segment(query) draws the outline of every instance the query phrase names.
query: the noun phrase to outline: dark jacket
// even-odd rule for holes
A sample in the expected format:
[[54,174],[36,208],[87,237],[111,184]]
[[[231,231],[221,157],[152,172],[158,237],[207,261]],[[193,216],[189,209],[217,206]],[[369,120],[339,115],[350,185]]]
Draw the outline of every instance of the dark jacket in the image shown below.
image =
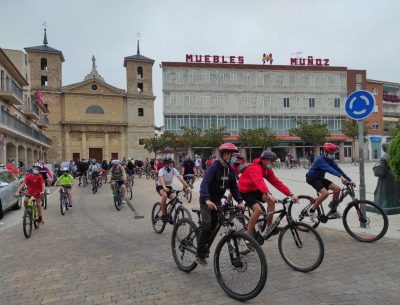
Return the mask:
[[235,200],[240,204],[243,200],[239,191],[236,179],[235,174],[232,168],[228,167],[223,167],[219,160],[215,160],[212,164],[207,170],[200,186],[200,201],[204,203],[207,199],[218,203],[223,197],[227,189],[229,189],[233,196]]
[[320,155],[315,161],[307,173],[306,176],[311,178],[318,179],[323,179],[325,175],[326,172],[338,177],[343,176],[346,180],[351,181],[353,180],[345,174],[339,167],[334,160],[329,159],[324,156],[325,155]]

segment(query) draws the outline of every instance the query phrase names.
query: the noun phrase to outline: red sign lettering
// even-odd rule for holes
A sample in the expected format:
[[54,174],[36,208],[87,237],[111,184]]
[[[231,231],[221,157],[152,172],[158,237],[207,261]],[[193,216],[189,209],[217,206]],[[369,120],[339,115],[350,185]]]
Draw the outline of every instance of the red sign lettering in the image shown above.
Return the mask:
[[308,56],[307,59],[303,58],[290,58],[290,65],[295,65],[306,66],[304,65],[311,66],[323,66],[328,67],[329,65],[329,59],[324,59],[318,58],[314,59],[313,56]]
[[195,62],[198,63],[203,63],[201,62],[207,63],[211,63],[232,64],[244,64],[244,57],[242,56],[224,56],[212,55],[214,56],[208,55],[200,55],[186,54],[186,62],[191,63]]

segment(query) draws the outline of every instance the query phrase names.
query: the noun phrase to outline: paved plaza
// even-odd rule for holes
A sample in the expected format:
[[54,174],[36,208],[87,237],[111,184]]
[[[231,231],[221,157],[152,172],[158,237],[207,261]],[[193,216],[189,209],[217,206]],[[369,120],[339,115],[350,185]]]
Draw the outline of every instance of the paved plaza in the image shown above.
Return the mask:
[[[119,213],[114,207],[108,183],[94,196],[88,188],[74,187],[73,192],[77,205],[63,217],[60,213],[57,193],[53,190],[45,216],[45,225],[38,230],[33,231],[31,239],[25,239],[22,230],[22,210],[5,213],[0,230],[0,304],[148,304],[237,304],[226,295],[216,281],[211,258],[208,267],[195,269],[192,273],[187,274],[177,269],[172,257],[170,245],[172,226],[168,226],[162,235],[154,233],[150,221],[150,214],[153,203],[159,199],[154,189],[154,181],[143,179],[135,179],[133,204],[139,214],[145,215],[145,219],[135,219],[131,210],[125,205]],[[312,273],[304,274],[294,271],[287,266],[280,256],[277,245],[277,236],[273,237],[263,245],[268,264],[268,278],[266,286],[259,296],[247,303],[256,304],[400,304],[400,275],[399,253],[400,245],[399,216],[389,216],[390,222],[389,231],[386,237],[376,243],[368,244],[357,242],[344,231],[339,219],[335,225],[321,225],[318,229],[325,243],[325,258],[320,267]],[[305,169],[287,170],[277,170],[277,175],[288,183],[291,179],[294,192],[313,195],[313,191],[303,184]],[[371,172],[372,164],[367,164],[367,192],[374,193],[376,181]],[[357,167],[346,165],[351,177],[357,177]],[[198,195],[196,190],[191,206],[196,207]]]

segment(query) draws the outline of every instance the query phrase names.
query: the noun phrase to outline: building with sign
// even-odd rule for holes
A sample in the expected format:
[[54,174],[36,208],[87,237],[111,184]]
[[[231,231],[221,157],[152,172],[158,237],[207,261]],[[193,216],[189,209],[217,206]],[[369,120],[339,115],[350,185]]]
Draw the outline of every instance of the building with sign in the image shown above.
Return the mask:
[[140,54],[138,41],[137,54],[124,58],[123,64],[126,70],[127,84],[127,90],[117,88],[106,82],[102,76],[98,73],[95,58],[92,58],[92,69],[82,81],[64,86],[62,80],[62,66],[65,60],[62,52],[49,46],[45,32],[43,45],[25,48],[29,58],[31,87],[35,91],[41,90],[44,102],[51,111],[49,115],[50,122],[48,132],[53,141],[53,147],[49,152],[49,159],[58,161],[94,158],[98,160],[108,159],[143,158],[149,155],[143,147],[143,139],[154,136],[154,97],[152,87],[152,67],[155,61]]
[[0,72],[1,76],[0,81],[0,163],[6,163],[8,159],[13,159],[17,161],[21,161],[25,164],[31,164],[38,159],[47,159],[48,150],[52,148],[52,142],[50,138],[46,136],[45,130],[48,125],[48,121],[47,117],[48,111],[44,105],[38,105],[35,101],[35,96],[31,95],[29,75],[29,68],[27,56],[23,51],[2,49],[0,47]]
[[344,102],[347,96],[353,91],[367,88],[366,75],[366,70],[352,70],[345,67],[324,66],[329,64],[329,60],[318,60],[318,65],[307,66],[299,65],[254,65],[241,63],[231,64],[196,62],[162,62],[163,76],[164,123],[165,129],[179,134],[181,126],[196,127],[206,129],[213,125],[220,127],[226,127],[230,135],[230,139],[235,141],[241,128],[252,129],[262,127],[267,127],[273,130],[282,140],[280,147],[276,148],[280,155],[290,151],[300,157],[302,156],[302,143],[298,137],[289,136],[289,129],[297,127],[298,120],[312,121],[319,120],[326,124],[331,135],[330,140],[338,144],[340,148],[338,158],[342,161],[350,161],[353,152],[351,140],[342,134],[341,130],[343,123],[347,118],[344,109]]

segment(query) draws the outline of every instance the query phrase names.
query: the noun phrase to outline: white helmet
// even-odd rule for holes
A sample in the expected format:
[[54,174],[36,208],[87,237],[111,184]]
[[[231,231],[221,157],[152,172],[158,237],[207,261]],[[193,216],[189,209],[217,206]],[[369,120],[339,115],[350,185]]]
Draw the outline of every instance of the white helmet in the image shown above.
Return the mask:
[[41,163],[39,162],[35,162],[37,163],[34,163],[33,167],[40,167],[38,168],[43,169],[43,167]]

